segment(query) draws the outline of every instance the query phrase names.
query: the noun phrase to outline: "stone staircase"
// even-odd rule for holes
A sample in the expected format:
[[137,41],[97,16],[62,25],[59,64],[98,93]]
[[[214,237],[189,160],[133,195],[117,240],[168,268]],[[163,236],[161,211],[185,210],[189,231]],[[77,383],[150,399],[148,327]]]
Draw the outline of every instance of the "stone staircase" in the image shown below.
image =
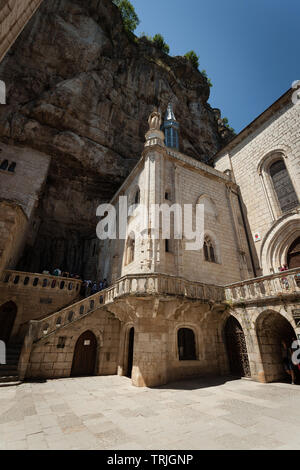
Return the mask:
[[22,343],[18,344],[11,344],[7,346],[6,353],[6,364],[4,365],[0,364],[0,383],[12,382],[16,382],[19,380],[18,373],[18,364],[21,351],[22,347]]

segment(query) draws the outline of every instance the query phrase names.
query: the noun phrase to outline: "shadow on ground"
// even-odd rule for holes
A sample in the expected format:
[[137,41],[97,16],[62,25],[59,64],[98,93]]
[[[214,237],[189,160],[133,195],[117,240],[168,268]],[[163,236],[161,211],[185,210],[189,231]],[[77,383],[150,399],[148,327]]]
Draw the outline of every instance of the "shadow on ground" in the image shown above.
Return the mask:
[[153,387],[148,388],[159,389],[182,390],[194,390],[199,389],[219,386],[231,381],[241,380],[241,377],[233,376],[227,376],[225,377],[203,377],[188,379],[184,379],[175,382],[169,383],[165,385]]

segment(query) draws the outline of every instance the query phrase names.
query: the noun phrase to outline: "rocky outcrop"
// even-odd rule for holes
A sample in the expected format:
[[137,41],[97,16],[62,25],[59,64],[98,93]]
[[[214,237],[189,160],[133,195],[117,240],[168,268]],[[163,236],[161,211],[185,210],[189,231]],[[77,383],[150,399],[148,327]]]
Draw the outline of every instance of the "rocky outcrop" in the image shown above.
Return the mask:
[[90,263],[89,252],[95,253],[94,243],[96,222],[95,211],[99,203],[108,201],[138,160],[142,151],[148,116],[156,105],[164,112],[169,101],[173,101],[176,115],[181,127],[181,151],[200,160],[209,159],[231,136],[218,128],[218,114],[208,105],[209,89],[207,81],[185,58],[168,56],[156,48],[147,40],[128,37],[124,30],[119,10],[110,0],[45,0],[30,21],[0,66],[0,78],[7,83],[7,106],[0,109],[0,135],[3,142],[26,146],[52,156],[48,178],[41,196],[34,227],[38,227],[34,245],[28,248],[21,264],[22,269],[39,270],[59,265],[64,269],[83,272]]

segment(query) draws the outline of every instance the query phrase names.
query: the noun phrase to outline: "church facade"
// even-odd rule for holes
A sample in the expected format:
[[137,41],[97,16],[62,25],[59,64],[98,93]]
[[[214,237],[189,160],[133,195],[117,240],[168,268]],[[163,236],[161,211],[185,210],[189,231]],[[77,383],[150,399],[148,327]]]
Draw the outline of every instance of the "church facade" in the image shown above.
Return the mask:
[[[125,200],[132,209],[126,213],[126,228],[124,237],[112,237],[101,241],[97,267],[98,277],[108,279],[109,287],[87,298],[80,298],[80,281],[40,274],[18,272],[13,269],[21,254],[25,236],[30,236],[30,221],[49,163],[46,156],[41,153],[33,166],[26,150],[3,145],[0,165],[1,209],[0,318],[0,332],[12,355],[18,351],[17,363],[0,367],[0,376],[17,375],[20,379],[37,377],[52,378],[85,375],[127,375],[135,386],[156,386],[187,377],[232,375],[243,376],[263,382],[278,380],[285,376],[280,350],[282,340],[290,344],[300,333],[300,202],[300,145],[299,134],[300,106],[293,101],[292,88],[237,136],[213,158],[213,165],[206,164],[179,152],[180,129],[171,104],[167,110],[163,125],[158,111],[151,115],[143,153],[136,166],[107,206],[113,208],[118,226],[121,212],[120,201]],[[188,238],[175,236],[176,218],[174,205],[184,210],[188,205],[193,222],[199,205],[204,209],[203,243],[200,248],[187,249]],[[170,237],[164,238],[162,232],[162,220],[154,234],[150,219],[145,224],[139,208],[164,207],[170,223]],[[38,165],[40,177],[30,184]],[[22,186],[17,183],[18,174],[24,176]]]

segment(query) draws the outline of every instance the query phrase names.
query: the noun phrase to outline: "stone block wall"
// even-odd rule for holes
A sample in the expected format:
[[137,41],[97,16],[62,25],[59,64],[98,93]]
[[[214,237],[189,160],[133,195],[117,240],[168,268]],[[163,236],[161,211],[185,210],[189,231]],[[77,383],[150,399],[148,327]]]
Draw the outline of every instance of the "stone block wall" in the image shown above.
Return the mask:
[[16,166],[13,172],[0,170],[0,198],[19,204],[29,219],[32,215],[38,201],[40,193],[47,176],[50,162],[50,156],[31,149],[0,143],[0,163],[7,159],[9,163],[15,162]]
[[[160,240],[143,240],[137,235],[135,241],[135,251],[133,263],[125,264],[127,240],[105,240],[100,251],[99,266],[100,277],[106,277],[113,281],[124,275],[146,272],[157,272],[181,276],[187,279],[222,285],[253,276],[251,263],[245,230],[236,194],[237,188],[227,177],[203,164],[198,170],[194,159],[184,156],[188,164],[184,164],[179,157],[167,154],[163,148],[149,149],[141,160],[133,176],[130,176],[112,202],[119,214],[118,195],[127,196],[129,207],[134,200],[134,195],[139,187],[141,204],[148,208],[155,204],[159,206],[163,204],[170,207],[174,204],[180,205],[183,213],[185,204],[192,206],[194,220],[196,203],[205,205],[204,222],[204,231],[212,240],[216,256],[216,262],[205,262],[203,249],[186,251],[185,240],[173,240],[174,217],[171,211],[171,240],[169,240],[169,253],[166,249],[166,244],[160,233]],[[142,214],[138,207],[128,219],[127,234],[134,233],[138,234],[142,227]]]
[[[75,346],[77,340],[83,332],[90,330],[95,334],[97,341],[97,358],[96,362],[95,375],[113,375],[117,373],[119,347],[120,325],[120,321],[102,309],[100,309],[65,328],[63,328],[47,338],[43,339],[33,346],[30,357],[30,362],[27,368],[26,378],[36,377],[47,378],[70,377]],[[64,338],[64,348],[58,348],[59,338]]]
[[[225,151],[218,156],[215,162],[216,169],[222,171],[233,170],[235,181],[239,185],[243,201],[245,205],[251,232],[250,236],[254,239],[254,234],[259,233],[260,239],[254,243],[258,258],[262,265],[263,274],[270,274],[270,269],[261,255],[264,242],[269,231],[283,215],[279,210],[274,206],[276,196],[270,193],[264,179],[262,168],[264,160],[274,152],[280,152],[283,156],[289,175],[300,202],[300,140],[299,135],[300,113],[300,106],[292,104],[291,96],[287,103],[278,110],[273,112],[267,120],[252,131],[238,144],[233,148]],[[288,214],[284,215],[286,219]]]
[[28,220],[24,212],[18,204],[0,199],[0,276],[5,268],[15,266],[18,260],[22,250],[26,233],[28,222]]

